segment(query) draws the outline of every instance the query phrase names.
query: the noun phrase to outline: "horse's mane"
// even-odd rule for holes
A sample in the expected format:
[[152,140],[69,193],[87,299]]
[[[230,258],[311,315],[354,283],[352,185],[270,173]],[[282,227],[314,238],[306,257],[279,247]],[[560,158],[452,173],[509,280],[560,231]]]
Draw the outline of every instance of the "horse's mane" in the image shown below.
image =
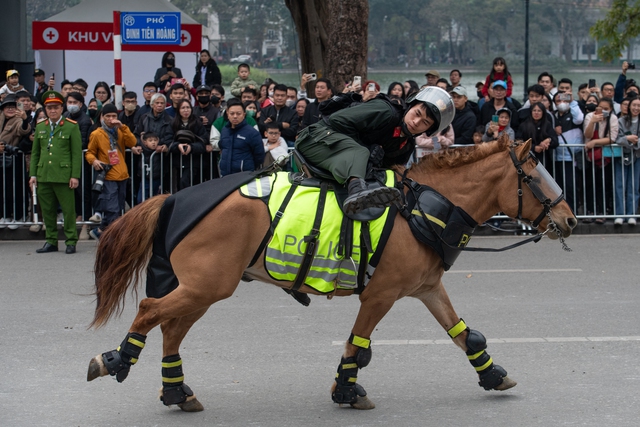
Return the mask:
[[[413,164],[410,168],[411,171],[420,173],[435,169],[447,169],[473,163],[483,159],[497,152],[505,151],[512,145],[512,141],[505,136],[496,141],[460,148],[442,150],[426,156],[422,157],[419,162]],[[516,141],[514,144],[519,145]]]

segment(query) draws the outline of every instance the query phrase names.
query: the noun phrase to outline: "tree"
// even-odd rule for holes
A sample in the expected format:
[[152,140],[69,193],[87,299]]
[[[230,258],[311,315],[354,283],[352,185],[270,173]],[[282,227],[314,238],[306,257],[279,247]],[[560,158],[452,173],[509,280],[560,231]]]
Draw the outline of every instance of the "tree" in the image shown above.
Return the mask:
[[597,22],[591,29],[590,34],[597,40],[601,42],[598,51],[599,58],[604,61],[610,62],[620,57],[624,49],[628,48],[631,41],[640,34],[640,1],[614,0],[612,5],[609,11],[605,17]]
[[350,81],[354,75],[359,75],[366,79],[367,69],[367,43],[369,6],[367,0],[285,0],[285,4],[290,11],[294,22],[300,43],[300,56],[303,72],[308,73],[314,72],[320,77],[327,77],[341,91],[343,82]]

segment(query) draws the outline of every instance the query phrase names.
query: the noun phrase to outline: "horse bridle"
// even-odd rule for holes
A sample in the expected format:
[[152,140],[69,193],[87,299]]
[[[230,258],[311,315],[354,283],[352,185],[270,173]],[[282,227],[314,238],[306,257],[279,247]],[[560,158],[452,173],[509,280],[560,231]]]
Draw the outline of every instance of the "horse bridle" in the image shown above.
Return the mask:
[[[518,174],[518,213],[516,219],[528,223],[536,229],[545,216],[548,218],[549,224],[546,230],[519,242],[501,248],[459,247],[457,249],[467,251],[490,252],[500,252],[515,248],[527,243],[532,242],[537,243],[546,234],[550,231],[555,232],[565,251],[572,251],[566,243],[560,229],[551,216],[551,209],[561,202],[564,198],[564,194],[557,184],[549,174],[539,162],[537,158],[530,151],[524,161],[519,161],[515,153],[515,144],[510,147],[510,156]],[[542,205],[542,211],[534,221],[531,221],[522,217],[523,194],[522,185],[523,181]],[[558,194],[554,200],[547,196],[532,174],[526,174],[522,168],[522,165],[532,158],[536,165],[533,171],[537,171],[538,179],[543,180],[552,187],[557,187]],[[409,191],[416,193],[413,187],[414,181],[406,176],[409,169],[405,169],[402,175],[396,172],[401,178],[400,183],[409,188]],[[419,209],[427,225],[443,244],[452,248],[435,230],[423,211]],[[398,208],[402,210],[403,206]]]
[[[518,175],[518,212],[516,218],[521,221],[529,223],[533,228],[537,229],[542,220],[547,216],[549,223],[546,231],[540,234],[543,235],[550,231],[555,232],[565,251],[571,251],[571,249],[567,246],[563,237],[561,231],[551,216],[551,210],[564,199],[564,194],[557,184],[540,163],[531,151],[526,158],[521,161],[517,158],[514,145],[510,149],[510,156]],[[531,221],[522,217],[523,194],[522,185],[523,181],[542,205],[542,210],[535,220]],[[524,172],[522,165],[528,162],[531,158],[535,163],[534,171],[537,171],[538,179],[542,179],[552,187],[556,187],[555,200],[548,196],[538,183],[538,180],[533,176]]]

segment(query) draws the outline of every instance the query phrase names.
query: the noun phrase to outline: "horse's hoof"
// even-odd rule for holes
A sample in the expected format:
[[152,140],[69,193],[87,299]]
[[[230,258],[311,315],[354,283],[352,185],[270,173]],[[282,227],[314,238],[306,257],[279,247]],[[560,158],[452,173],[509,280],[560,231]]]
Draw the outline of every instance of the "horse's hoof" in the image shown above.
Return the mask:
[[502,383],[494,388],[494,390],[502,391],[507,390],[517,385],[517,382],[513,380],[507,376],[506,375],[503,379]]
[[182,411],[189,412],[199,412],[204,410],[204,409],[203,405],[199,402],[195,396],[195,395],[191,396],[188,396],[185,402],[178,404],[178,405]]
[[357,396],[357,400],[356,402],[351,404],[351,408],[352,407],[356,409],[365,410],[373,409],[375,408],[375,404],[366,396]]
[[105,376],[109,374],[108,371],[103,362],[102,355],[100,354],[93,358],[90,362],[87,375],[87,381],[91,381],[99,377]]

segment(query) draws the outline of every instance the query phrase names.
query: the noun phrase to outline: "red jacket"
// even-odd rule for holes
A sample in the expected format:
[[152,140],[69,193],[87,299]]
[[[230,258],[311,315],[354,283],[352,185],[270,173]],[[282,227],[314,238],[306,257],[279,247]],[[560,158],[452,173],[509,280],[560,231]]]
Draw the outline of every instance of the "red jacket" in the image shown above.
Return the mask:
[[[505,80],[504,73],[494,73],[494,79],[490,81],[491,73],[486,78],[485,83],[482,90],[482,94],[486,97],[488,94],[488,89],[493,82],[500,80]],[[510,73],[506,79],[507,82],[506,97],[511,97],[512,93],[513,82]]]

